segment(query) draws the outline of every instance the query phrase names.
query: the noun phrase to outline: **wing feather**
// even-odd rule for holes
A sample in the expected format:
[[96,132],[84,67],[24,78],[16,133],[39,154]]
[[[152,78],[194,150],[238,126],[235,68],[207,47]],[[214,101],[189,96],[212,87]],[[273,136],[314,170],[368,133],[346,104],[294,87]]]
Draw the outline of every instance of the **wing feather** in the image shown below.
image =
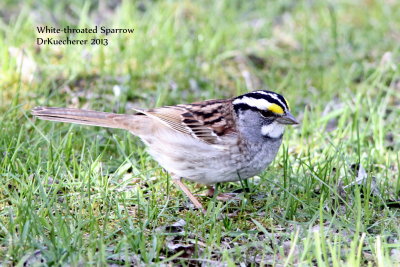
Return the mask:
[[149,117],[157,120],[166,126],[181,133],[189,135],[204,142],[211,144],[218,144],[222,137],[227,134],[236,134],[233,111],[231,101],[229,100],[210,100],[186,105],[168,106],[152,109],[145,110],[139,109],[133,109],[136,111]]

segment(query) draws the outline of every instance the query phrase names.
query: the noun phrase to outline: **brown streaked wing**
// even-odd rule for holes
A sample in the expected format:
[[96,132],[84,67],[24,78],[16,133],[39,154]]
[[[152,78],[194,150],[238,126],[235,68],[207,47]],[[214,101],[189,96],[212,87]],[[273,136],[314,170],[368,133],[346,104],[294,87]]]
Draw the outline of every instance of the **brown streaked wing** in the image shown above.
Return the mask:
[[232,104],[230,99],[228,100],[210,100],[191,104],[172,106],[168,106],[146,110],[136,110],[138,112],[159,120],[172,129],[191,136],[207,143],[216,144],[221,136],[235,132]]

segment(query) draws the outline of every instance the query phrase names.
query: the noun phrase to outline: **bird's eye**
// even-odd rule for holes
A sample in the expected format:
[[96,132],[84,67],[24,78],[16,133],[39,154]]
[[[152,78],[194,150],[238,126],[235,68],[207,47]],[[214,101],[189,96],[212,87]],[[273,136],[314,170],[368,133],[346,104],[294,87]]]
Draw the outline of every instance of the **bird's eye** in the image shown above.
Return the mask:
[[268,110],[260,110],[259,112],[262,116],[266,118],[270,117],[274,117],[275,115],[272,111]]

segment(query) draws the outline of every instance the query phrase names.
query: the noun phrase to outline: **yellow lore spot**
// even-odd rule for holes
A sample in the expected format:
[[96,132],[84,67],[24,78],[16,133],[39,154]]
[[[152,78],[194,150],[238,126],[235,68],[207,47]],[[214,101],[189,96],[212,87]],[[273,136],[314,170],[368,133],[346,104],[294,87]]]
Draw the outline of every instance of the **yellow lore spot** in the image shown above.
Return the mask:
[[272,104],[268,107],[268,111],[269,110],[274,113],[277,114],[284,114],[284,113],[283,109],[278,105],[276,104]]

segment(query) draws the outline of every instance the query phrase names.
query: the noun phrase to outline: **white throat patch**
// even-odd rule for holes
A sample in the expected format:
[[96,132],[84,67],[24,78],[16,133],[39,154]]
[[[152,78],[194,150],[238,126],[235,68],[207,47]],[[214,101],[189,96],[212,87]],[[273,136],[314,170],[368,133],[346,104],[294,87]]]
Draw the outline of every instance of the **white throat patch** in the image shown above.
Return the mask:
[[262,126],[261,131],[262,135],[265,136],[272,138],[279,138],[284,132],[284,125],[281,124],[274,121],[271,124]]

